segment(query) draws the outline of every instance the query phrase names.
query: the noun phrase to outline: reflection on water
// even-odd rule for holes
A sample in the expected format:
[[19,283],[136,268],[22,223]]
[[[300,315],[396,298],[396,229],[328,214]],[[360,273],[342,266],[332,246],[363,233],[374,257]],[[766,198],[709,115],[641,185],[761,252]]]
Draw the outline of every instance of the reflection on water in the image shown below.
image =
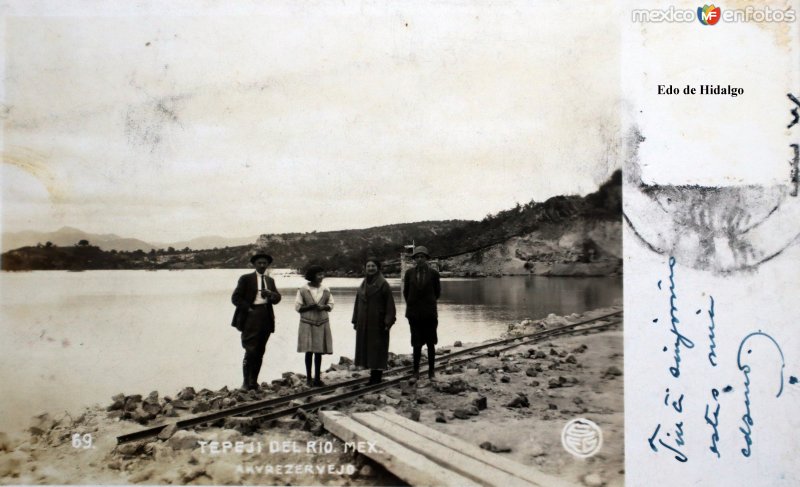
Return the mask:
[[[0,280],[1,313],[0,356],[2,395],[0,399],[0,429],[6,429],[37,412],[71,410],[93,403],[108,404],[110,396],[118,392],[146,394],[154,389],[169,396],[185,385],[212,388],[239,386],[242,354],[237,331],[229,326],[233,310],[230,295],[242,270],[219,269],[182,271],[117,271],[1,273]],[[494,338],[506,329],[507,324],[527,318],[541,318],[550,313],[567,314],[621,303],[622,291],[620,278],[573,278],[505,277],[499,278],[443,280],[439,312],[439,345],[452,345],[453,341],[474,342]],[[272,380],[286,370],[304,371],[303,356],[296,352],[298,314],[293,310],[294,292],[304,282],[300,276],[272,271],[284,300],[276,308],[276,333],[269,339],[261,380]],[[354,338],[351,322],[354,293],[361,279],[331,278],[324,282],[331,288],[337,304],[330,316],[335,354],[322,360],[324,369],[341,355],[353,356]],[[398,321],[391,333],[390,350],[397,353],[410,352],[410,336],[398,279],[390,279],[398,309]]]

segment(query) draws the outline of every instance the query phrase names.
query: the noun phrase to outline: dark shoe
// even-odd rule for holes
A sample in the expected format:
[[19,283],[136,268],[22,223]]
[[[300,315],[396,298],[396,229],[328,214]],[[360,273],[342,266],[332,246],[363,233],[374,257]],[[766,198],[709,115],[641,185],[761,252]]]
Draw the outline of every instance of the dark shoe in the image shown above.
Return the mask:
[[372,385],[378,384],[381,382],[383,370],[371,370],[370,375],[370,380],[367,384]]
[[325,383],[323,382],[318,378],[313,381],[313,386],[316,387],[321,387],[325,386]]
[[431,380],[433,380],[435,377],[435,371],[433,370],[429,370],[428,374],[428,378]]
[[306,383],[308,387],[312,387],[314,384],[314,383],[311,377],[307,377]]
[[417,380],[420,378],[418,377],[420,377],[418,368],[417,368],[413,370],[413,378]]

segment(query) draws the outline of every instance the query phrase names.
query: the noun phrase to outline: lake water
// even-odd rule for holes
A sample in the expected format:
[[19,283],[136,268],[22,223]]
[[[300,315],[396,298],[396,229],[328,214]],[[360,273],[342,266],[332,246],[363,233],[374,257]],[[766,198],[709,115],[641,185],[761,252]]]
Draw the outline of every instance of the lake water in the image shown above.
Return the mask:
[[[19,429],[37,412],[79,411],[84,405],[108,404],[115,393],[145,394],[157,389],[161,395],[173,395],[184,386],[214,389],[240,386],[242,352],[237,331],[229,325],[234,308],[229,299],[238,277],[247,270],[216,269],[175,271],[116,271],[0,273],[0,385],[0,430]],[[510,324],[527,318],[540,319],[551,313],[563,315],[622,303],[622,283],[620,278],[520,277],[473,279],[443,279],[439,311],[439,345],[451,346],[456,339],[467,343],[496,338]],[[276,379],[285,371],[304,372],[303,354],[296,352],[298,317],[293,305],[296,289],[305,282],[300,276],[276,269],[271,272],[284,299],[276,308],[276,332],[269,339],[260,381]],[[324,281],[334,294],[335,306],[331,314],[334,355],[323,358],[323,370],[342,355],[353,357],[355,333],[350,322],[355,291],[361,279],[329,278]],[[397,353],[410,353],[410,336],[398,279],[387,279],[395,291],[399,319],[391,333],[390,350]]]

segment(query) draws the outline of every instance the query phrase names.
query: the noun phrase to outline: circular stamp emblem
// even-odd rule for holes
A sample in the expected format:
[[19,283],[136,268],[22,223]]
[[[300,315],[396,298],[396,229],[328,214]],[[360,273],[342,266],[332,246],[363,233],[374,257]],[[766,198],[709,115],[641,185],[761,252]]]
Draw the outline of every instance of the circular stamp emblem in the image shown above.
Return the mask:
[[602,432],[600,428],[596,423],[584,418],[578,418],[572,420],[566,424],[562,431],[561,439],[564,449],[571,454],[580,458],[587,458],[596,454],[602,448]]

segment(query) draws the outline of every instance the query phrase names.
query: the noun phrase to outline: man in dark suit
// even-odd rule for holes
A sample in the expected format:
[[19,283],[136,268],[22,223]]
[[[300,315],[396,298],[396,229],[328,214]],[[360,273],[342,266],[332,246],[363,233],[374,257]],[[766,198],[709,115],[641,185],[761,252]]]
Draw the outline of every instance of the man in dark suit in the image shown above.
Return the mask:
[[280,302],[281,296],[276,287],[273,279],[266,275],[266,271],[273,260],[271,256],[263,252],[257,252],[249,259],[256,271],[243,275],[239,278],[237,286],[232,295],[232,302],[236,307],[231,324],[241,332],[241,343],[245,351],[243,363],[243,375],[244,379],[242,389],[251,390],[258,389],[258,375],[261,367],[267,341],[270,334],[275,330],[275,321],[273,305]]
[[403,294],[406,301],[406,316],[410,325],[413,354],[414,377],[419,378],[419,367],[421,359],[421,350],[423,345],[427,346],[428,362],[428,377],[433,380],[435,373],[435,345],[438,341],[437,332],[438,323],[437,302],[441,292],[439,273],[428,265],[428,260],[430,256],[426,247],[418,246],[413,251],[413,258],[416,264],[414,268],[407,271],[404,276]]

